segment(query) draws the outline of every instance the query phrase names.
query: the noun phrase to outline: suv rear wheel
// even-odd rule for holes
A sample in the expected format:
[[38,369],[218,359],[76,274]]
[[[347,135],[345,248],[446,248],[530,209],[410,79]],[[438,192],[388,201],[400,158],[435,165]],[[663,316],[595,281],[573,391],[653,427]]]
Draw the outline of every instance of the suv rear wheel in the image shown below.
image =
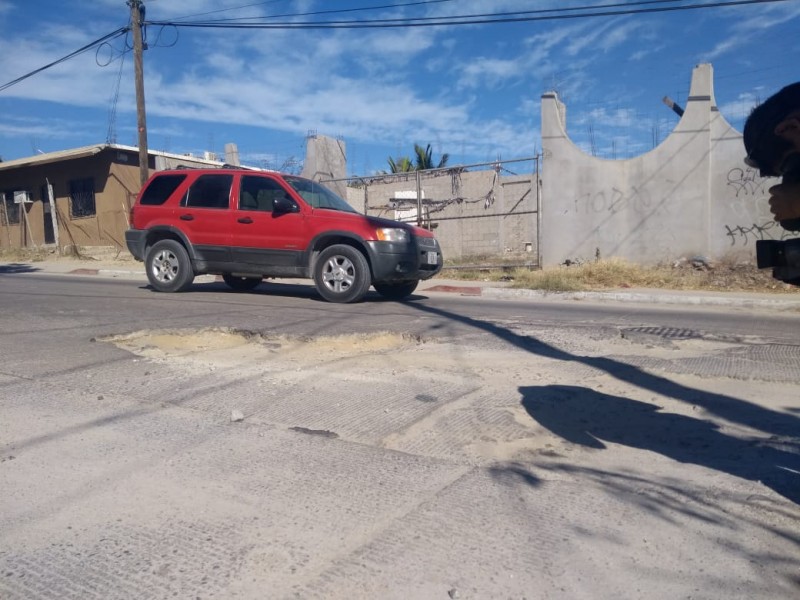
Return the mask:
[[372,285],[380,295],[390,300],[401,300],[412,294],[416,289],[419,282],[418,280],[396,283],[376,283]]
[[244,292],[251,291],[257,287],[262,281],[262,279],[257,277],[252,277],[238,276],[226,273],[222,275],[222,277],[225,283],[233,290],[239,292]]
[[348,245],[339,244],[328,247],[321,252],[315,263],[313,275],[316,287],[321,296],[329,302],[342,303],[358,302],[364,297],[371,284],[371,276],[369,266],[365,257],[360,251]]
[[175,240],[165,239],[157,242],[147,251],[145,263],[148,279],[153,288],[160,292],[183,292],[193,283],[194,274],[188,254],[183,246]]

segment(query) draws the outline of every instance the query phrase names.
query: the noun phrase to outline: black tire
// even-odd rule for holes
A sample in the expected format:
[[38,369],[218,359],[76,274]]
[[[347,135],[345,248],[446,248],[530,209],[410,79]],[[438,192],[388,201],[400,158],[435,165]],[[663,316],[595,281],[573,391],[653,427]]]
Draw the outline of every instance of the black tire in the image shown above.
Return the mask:
[[371,285],[371,274],[367,260],[360,251],[350,246],[341,244],[331,246],[322,251],[314,264],[313,275],[317,291],[325,300],[335,303],[351,303],[361,301]]
[[222,275],[222,277],[225,283],[233,290],[237,292],[247,292],[251,291],[261,284],[263,278],[255,277],[236,276],[231,274],[226,273]]
[[166,239],[157,242],[148,249],[145,260],[146,273],[149,281],[153,288],[160,292],[181,292],[186,290],[192,283],[194,279],[194,272],[186,249],[176,240]]
[[391,300],[401,300],[411,295],[417,287],[419,282],[418,280],[409,281],[396,283],[376,283],[372,285],[378,293],[385,298]]

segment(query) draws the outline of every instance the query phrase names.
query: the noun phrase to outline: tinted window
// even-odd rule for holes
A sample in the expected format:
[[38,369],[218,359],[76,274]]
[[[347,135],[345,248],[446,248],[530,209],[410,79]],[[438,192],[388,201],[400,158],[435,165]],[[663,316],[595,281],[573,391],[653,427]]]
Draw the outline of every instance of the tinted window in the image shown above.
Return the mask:
[[189,188],[181,203],[181,206],[204,208],[212,208],[223,209],[228,208],[230,193],[233,175],[224,175],[210,174],[208,175],[201,175]]
[[336,210],[347,212],[357,212],[343,199],[319,183],[314,181],[298,177],[290,176],[283,177],[305,201],[314,208],[318,208]]
[[153,179],[148,187],[144,191],[140,200],[140,204],[145,205],[163,205],[177,188],[186,178],[186,174],[176,174],[174,175],[167,175],[159,176]]
[[286,190],[275,180],[267,177],[247,176],[242,176],[240,191],[239,208],[242,210],[256,210],[268,212],[272,212],[275,199],[282,197],[288,198],[290,197]]

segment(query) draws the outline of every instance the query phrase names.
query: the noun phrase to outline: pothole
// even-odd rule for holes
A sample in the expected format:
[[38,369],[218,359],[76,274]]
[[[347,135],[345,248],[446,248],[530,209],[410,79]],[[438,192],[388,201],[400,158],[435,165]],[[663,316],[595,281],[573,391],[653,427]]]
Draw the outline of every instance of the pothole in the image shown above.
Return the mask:
[[423,343],[421,337],[402,333],[382,332],[311,337],[271,336],[258,332],[225,328],[208,328],[204,329],[161,330],[145,330],[126,334],[107,336],[96,340],[114,345],[142,357],[158,359],[223,353],[230,357],[268,353],[272,355],[279,354],[287,358],[329,359],[369,353],[381,353],[402,349]]

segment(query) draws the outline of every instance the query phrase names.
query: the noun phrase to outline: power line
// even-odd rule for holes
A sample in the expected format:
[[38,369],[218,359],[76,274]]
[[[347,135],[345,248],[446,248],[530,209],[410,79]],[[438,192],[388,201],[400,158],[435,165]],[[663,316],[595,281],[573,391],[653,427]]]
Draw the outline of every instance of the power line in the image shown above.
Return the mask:
[[[367,20],[271,22],[262,20],[254,20],[248,23],[233,23],[217,21],[180,22],[176,21],[147,21],[148,25],[201,28],[256,29],[350,29],[424,27],[512,23],[645,14],[740,6],[792,1],[793,0],[733,0],[674,6],[647,6],[655,4],[671,4],[680,0],[648,0],[650,1],[609,5],[510,12],[467,15],[458,15],[444,18],[440,17],[415,17]],[[607,10],[610,6],[621,10]],[[623,8],[636,6],[640,8]]]
[[0,92],[4,91],[9,88],[33,76],[83,53],[107,41],[125,34],[129,28],[123,27],[100,38],[57,60],[6,83],[0,86]]
[[[386,5],[341,9],[334,9],[319,11],[299,13],[293,13],[269,15],[264,18],[312,16],[327,14],[337,14],[399,8],[414,6],[435,4],[451,2],[456,0],[421,0],[413,2],[399,3]],[[216,10],[189,16],[181,17],[175,20],[183,20],[204,15],[225,12],[227,12],[286,0],[270,0],[272,1],[254,3],[240,6]],[[249,19],[253,17],[236,17],[238,18],[220,19],[213,22],[220,22]]]
[[[791,0],[732,0],[709,3],[672,6],[646,6],[657,4],[671,4],[681,0],[651,0],[647,1],[602,5],[603,11],[587,12],[598,9],[598,5],[554,9],[452,16],[447,18],[435,17],[349,21],[294,22],[276,23],[257,22],[235,24],[219,22],[150,21],[144,24],[179,27],[251,29],[316,29],[416,27],[493,24],[583,18],[655,13],[662,12],[785,2]],[[129,27],[121,27],[63,57],[0,86],[1,92],[35,75],[66,61],[129,31]],[[307,16],[327,13],[402,7],[452,1],[448,0],[429,0],[388,5],[300,14],[296,16]],[[262,2],[238,7],[242,8],[268,3]],[[625,8],[622,10],[607,10],[610,8]]]

